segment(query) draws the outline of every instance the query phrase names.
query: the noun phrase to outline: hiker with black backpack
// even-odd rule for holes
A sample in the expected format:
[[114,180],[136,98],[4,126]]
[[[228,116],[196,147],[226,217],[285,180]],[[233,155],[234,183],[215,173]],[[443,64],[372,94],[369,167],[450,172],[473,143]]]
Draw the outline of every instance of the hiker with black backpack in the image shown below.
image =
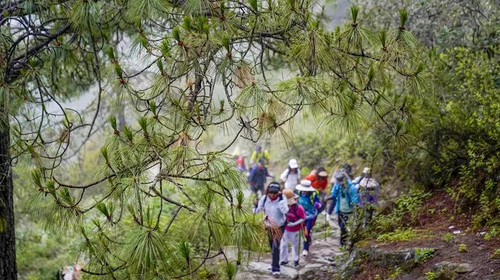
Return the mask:
[[258,197],[259,197],[264,194],[265,184],[269,175],[268,171],[264,164],[264,160],[260,160],[250,171],[250,173],[247,180],[250,190]]
[[378,200],[379,184],[376,179],[372,177],[370,168],[365,167],[359,179],[359,183],[357,184],[359,197],[359,201],[358,205],[363,208],[363,227],[366,227],[368,223],[372,220],[374,211],[378,205]]
[[302,227],[306,217],[304,208],[298,203],[298,197],[293,191],[289,189],[284,189],[283,194],[287,201],[289,207],[289,211],[286,215],[287,221],[284,234],[281,243],[281,249],[280,247],[281,255],[281,260],[280,265],[288,265],[288,243],[291,243],[292,249],[293,266],[296,267],[299,265],[299,233]]
[[265,216],[263,222],[268,234],[269,244],[271,249],[272,257],[271,271],[273,275],[280,275],[280,244],[286,224],[286,214],[290,211],[286,200],[280,192],[280,186],[278,182],[271,182],[268,186],[265,193],[266,195],[261,198],[258,202],[254,204],[254,213],[264,212]]
[[301,175],[297,160],[295,159],[290,159],[288,167],[280,176],[280,180],[284,183],[284,189],[289,189],[295,192],[295,188],[299,183]]

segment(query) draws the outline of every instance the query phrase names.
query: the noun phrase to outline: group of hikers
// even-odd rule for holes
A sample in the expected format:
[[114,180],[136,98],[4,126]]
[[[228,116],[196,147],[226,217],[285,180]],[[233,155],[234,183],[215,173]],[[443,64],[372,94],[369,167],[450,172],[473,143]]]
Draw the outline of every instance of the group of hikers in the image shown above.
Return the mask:
[[[364,209],[360,224],[364,227],[372,220],[374,210],[378,203],[379,184],[371,175],[370,168],[365,167],[361,175],[353,179],[352,168],[349,164],[345,164],[334,170],[330,180],[324,167],[318,167],[302,179],[298,162],[294,159],[290,159],[286,170],[282,172],[278,181],[272,181],[265,187],[266,181],[269,176],[267,168],[270,158],[269,153],[258,144],[252,155],[248,177],[249,189],[258,197],[254,202],[254,213],[264,212],[264,225],[267,230],[272,257],[272,262],[270,269],[273,275],[280,275],[280,265],[289,266],[288,249],[288,244],[291,244],[293,265],[296,268],[299,264],[299,242],[300,232],[303,231],[303,246],[302,257],[307,259],[312,240],[311,235],[318,215],[323,212],[327,219],[337,219],[340,230],[340,246],[346,246],[348,237],[347,222],[355,211],[356,206]],[[330,192],[326,191],[331,184]]]

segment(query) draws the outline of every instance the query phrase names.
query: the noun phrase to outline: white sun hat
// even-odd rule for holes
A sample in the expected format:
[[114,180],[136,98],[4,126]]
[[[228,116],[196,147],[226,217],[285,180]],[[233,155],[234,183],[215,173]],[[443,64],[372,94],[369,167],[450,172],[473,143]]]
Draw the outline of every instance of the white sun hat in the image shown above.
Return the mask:
[[290,159],[289,163],[289,167],[292,168],[298,168],[298,163],[296,159]]
[[311,186],[311,181],[307,180],[302,180],[299,185],[296,186],[296,190],[301,191],[309,192],[313,192],[317,190]]

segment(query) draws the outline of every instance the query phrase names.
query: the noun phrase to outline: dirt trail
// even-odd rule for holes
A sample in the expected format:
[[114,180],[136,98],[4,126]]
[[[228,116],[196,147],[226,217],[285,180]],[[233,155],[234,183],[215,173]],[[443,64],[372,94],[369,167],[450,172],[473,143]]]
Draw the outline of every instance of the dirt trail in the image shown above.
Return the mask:
[[251,280],[282,279],[286,280],[307,279],[330,279],[339,263],[327,259],[337,256],[341,256],[345,253],[339,249],[339,230],[336,221],[328,221],[328,225],[325,224],[325,215],[320,215],[314,229],[316,232],[313,231],[313,240],[308,259],[301,257],[299,267],[295,268],[288,266],[281,266],[281,275],[277,276],[273,276],[268,268],[271,262],[270,253],[263,253],[254,260],[244,264],[240,267],[235,280]]

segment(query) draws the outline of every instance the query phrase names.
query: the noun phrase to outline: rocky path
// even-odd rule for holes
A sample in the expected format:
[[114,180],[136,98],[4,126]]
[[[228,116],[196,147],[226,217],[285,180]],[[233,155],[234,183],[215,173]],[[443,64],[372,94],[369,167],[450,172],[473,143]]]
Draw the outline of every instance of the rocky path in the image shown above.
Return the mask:
[[281,275],[274,277],[268,269],[271,262],[270,253],[263,253],[252,261],[246,263],[241,266],[235,279],[238,280],[250,280],[283,279],[287,280],[310,279],[331,279],[336,267],[340,265],[337,261],[327,260],[330,258],[336,259],[344,254],[340,249],[338,245],[339,241],[339,230],[336,221],[329,221],[325,224],[325,215],[320,215],[313,231],[313,240],[309,256],[307,259],[301,257],[299,267],[295,268],[288,266],[281,266]]

